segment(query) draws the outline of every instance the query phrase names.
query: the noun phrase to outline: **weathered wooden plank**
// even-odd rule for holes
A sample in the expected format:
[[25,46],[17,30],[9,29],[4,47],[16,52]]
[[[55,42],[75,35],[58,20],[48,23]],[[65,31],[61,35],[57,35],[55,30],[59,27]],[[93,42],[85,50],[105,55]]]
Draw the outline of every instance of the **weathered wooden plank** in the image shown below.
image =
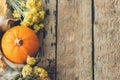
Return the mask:
[[57,80],[92,80],[92,67],[91,69],[92,63],[91,55],[92,45],[92,41],[91,20],[91,0],[58,0],[58,21],[57,38],[57,72],[58,70]]
[[39,34],[40,38],[41,41],[42,39],[41,44],[42,51],[40,55],[41,57],[41,63],[40,61],[41,65],[41,66],[45,66],[48,65],[48,60],[46,59],[55,59],[55,48],[56,44],[55,46],[56,40],[56,35],[55,37],[56,33],[55,34],[56,30],[55,32],[56,20],[56,16],[55,18],[56,10],[56,1],[54,0],[55,1],[51,0],[42,0],[43,2],[43,6],[46,12],[46,17],[44,21],[45,23],[45,29]]
[[95,37],[94,35],[95,41],[94,39],[95,43],[95,80],[120,80],[120,34],[119,36],[120,32],[120,0],[95,0],[95,18],[94,31]]
[[[45,29],[44,30],[40,32],[39,36],[40,38],[39,37],[41,44],[40,55],[40,59],[39,66],[46,67],[50,64],[52,63],[50,62],[52,59],[53,64],[52,62],[53,66],[55,65],[55,62],[56,58],[55,60],[56,52],[55,54],[56,49],[55,51],[56,47],[56,30],[55,32],[56,28],[55,30],[56,24],[56,0],[41,0],[43,1],[43,5],[44,9],[46,12],[46,16],[44,21],[45,25]],[[50,75],[51,79],[51,80],[55,80],[55,75],[54,73]],[[52,70],[55,71],[55,68]]]

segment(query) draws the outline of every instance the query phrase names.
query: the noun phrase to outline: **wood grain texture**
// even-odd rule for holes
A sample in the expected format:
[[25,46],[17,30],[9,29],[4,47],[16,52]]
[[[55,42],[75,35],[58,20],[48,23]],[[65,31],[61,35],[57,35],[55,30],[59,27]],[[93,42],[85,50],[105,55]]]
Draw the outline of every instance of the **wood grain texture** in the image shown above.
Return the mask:
[[[55,50],[56,52],[55,48],[56,50],[56,28],[55,30],[56,26],[56,0],[41,0],[43,1],[43,5],[44,9],[46,12],[46,16],[44,22],[45,22],[45,26],[44,30],[39,33],[39,38],[41,43],[40,54],[40,61],[38,65],[42,67],[48,67],[49,65],[49,68],[51,64],[53,66],[55,65],[56,57],[55,57],[56,55]],[[53,73],[51,75],[50,73],[51,80],[55,80],[55,75],[57,74]],[[56,70],[55,68],[51,69],[53,70],[52,72]],[[52,64],[51,62],[52,60]]]
[[56,44],[55,46],[56,42],[56,32],[55,34],[56,30],[55,32],[56,20],[56,15],[55,17],[56,11],[56,0],[52,1],[54,0],[41,0],[43,1],[43,5],[44,9],[46,12],[46,16],[44,21],[45,23],[45,28],[41,33],[40,31],[39,37],[41,38],[39,38],[41,42],[41,48],[42,50],[40,54],[41,58],[40,65],[44,67],[45,66],[47,66],[49,62],[48,63],[48,59],[55,59],[55,48]]
[[95,17],[94,32],[95,36],[94,34],[95,41],[94,39],[95,43],[95,80],[120,80],[120,0],[95,0]]
[[91,27],[91,0],[58,0],[58,21],[57,38],[57,69],[58,73],[57,76],[57,80],[92,80],[92,70],[91,65],[92,67],[91,55],[92,45],[91,38],[92,40],[91,34],[92,36]]

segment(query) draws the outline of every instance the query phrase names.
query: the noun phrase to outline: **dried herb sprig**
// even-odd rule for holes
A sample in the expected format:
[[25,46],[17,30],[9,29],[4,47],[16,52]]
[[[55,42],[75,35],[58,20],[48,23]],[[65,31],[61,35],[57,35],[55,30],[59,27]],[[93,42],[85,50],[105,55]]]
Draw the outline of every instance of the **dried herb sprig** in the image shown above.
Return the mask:
[[21,21],[20,25],[21,24],[22,26],[26,26],[31,28],[32,29],[37,33],[38,31],[44,27],[44,24],[42,23],[44,19],[45,15],[45,11],[43,9],[42,5],[42,1],[40,0],[9,0],[7,1],[9,5],[10,4],[14,10],[13,13],[13,17],[15,18],[19,18]]
[[7,3],[12,6],[13,9],[17,10],[22,17],[24,17],[24,15],[23,10],[24,12],[27,8],[25,6],[25,0],[7,0]]

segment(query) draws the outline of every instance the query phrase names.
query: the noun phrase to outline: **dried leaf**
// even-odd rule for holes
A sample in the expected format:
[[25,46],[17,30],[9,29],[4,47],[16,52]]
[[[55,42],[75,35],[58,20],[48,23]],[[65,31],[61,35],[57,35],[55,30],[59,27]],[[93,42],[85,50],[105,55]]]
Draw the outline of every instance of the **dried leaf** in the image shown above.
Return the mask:
[[1,22],[0,23],[0,31],[3,32],[4,32],[9,29],[14,22],[18,21],[18,19],[7,19]]
[[7,9],[8,9],[7,6],[6,0],[2,0],[0,3],[0,15],[4,17],[6,17]]

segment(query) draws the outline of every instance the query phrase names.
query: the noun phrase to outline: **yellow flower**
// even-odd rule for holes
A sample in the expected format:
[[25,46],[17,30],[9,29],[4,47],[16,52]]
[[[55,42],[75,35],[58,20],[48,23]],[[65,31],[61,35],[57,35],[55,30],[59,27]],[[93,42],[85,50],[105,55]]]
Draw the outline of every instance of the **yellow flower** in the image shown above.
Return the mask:
[[35,22],[33,23],[40,21],[37,19],[40,19],[36,16],[33,16],[32,22]]
[[32,65],[34,65],[36,63],[36,59],[33,57],[28,56],[27,58],[27,62],[26,60],[27,64]]
[[35,68],[34,66],[34,72],[35,74],[41,76],[39,77],[44,78],[48,76],[48,72],[44,69],[40,67],[36,66]]
[[33,27],[34,31],[37,33],[40,29],[44,28],[44,24],[40,23],[42,24],[35,24]]
[[43,20],[45,16],[45,12],[44,11],[40,11],[39,13],[40,17],[39,15],[41,21],[42,20]]
[[35,6],[39,9],[41,6],[42,8],[42,2],[40,1],[36,3],[38,4]]
[[[43,9],[42,5],[42,1],[40,0],[29,0],[26,2],[26,6],[27,10],[23,12],[25,13],[23,13],[24,15],[24,19],[21,23],[21,25],[28,26],[28,27],[32,27],[32,30],[33,28],[35,32],[38,32],[42,27],[43,29],[44,25],[39,25],[40,22],[44,19],[45,15],[45,11]],[[37,23],[37,27],[36,25]]]
[[28,0],[26,3],[26,7],[29,9],[33,8],[34,6],[35,8],[36,2],[33,0]]
[[40,25],[39,23],[40,29],[44,28],[44,24],[41,23]]
[[39,25],[35,24],[33,27],[35,33],[36,32],[37,33],[40,29]]
[[13,15],[14,18],[20,18],[21,16],[17,10],[14,10],[12,15]]
[[37,11],[36,7],[34,7],[30,10],[30,14],[31,12],[34,16],[35,12],[36,14],[38,10]]
[[34,29],[38,29],[39,27],[36,23],[33,27]]
[[29,27],[30,26],[30,22],[26,21],[24,21],[20,23],[23,27],[24,26]]
[[32,67],[29,65],[25,65],[22,70],[22,74],[24,78],[25,77],[32,74]]

